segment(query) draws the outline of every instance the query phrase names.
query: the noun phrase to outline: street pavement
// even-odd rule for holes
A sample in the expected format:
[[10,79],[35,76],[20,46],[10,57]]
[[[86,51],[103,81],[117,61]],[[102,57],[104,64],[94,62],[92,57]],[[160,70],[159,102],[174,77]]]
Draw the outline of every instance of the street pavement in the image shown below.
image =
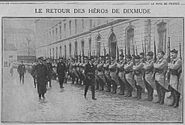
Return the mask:
[[3,71],[2,99],[2,111],[1,118],[2,122],[13,122],[34,123],[47,122],[51,123],[66,122],[182,122],[182,101],[179,108],[173,108],[166,105],[170,103],[170,100],[167,100],[164,105],[155,104],[155,103],[142,100],[138,100],[131,98],[126,98],[121,95],[109,93],[102,91],[97,91],[96,96],[97,100],[91,100],[91,91],[89,90],[86,100],[83,95],[84,87],[77,85],[72,85],[69,80],[68,84],[64,84],[64,89],[60,89],[57,81],[52,80],[52,88],[48,88],[46,95],[46,101],[44,102],[39,101],[37,91],[33,84],[33,80],[30,74],[26,72],[24,85],[19,82],[19,78],[17,73],[14,69],[14,76],[12,77],[10,76],[8,68],[4,68]]

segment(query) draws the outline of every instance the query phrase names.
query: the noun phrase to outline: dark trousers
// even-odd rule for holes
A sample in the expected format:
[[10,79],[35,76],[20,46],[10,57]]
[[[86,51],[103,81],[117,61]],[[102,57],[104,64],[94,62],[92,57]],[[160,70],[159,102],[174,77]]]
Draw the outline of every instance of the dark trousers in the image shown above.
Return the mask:
[[170,92],[171,90],[171,94],[173,98],[172,104],[168,105],[170,106],[174,106],[175,108],[179,106],[180,97],[180,93],[172,87],[169,85],[168,88]]
[[19,74],[20,82],[22,82],[24,85],[24,74]]
[[148,101],[152,101],[153,99],[153,93],[154,89],[152,87],[146,80],[144,80],[145,86],[147,90],[148,94]]
[[125,88],[125,84],[123,80],[119,77],[118,78],[120,86],[120,93],[118,94],[124,95]]
[[45,93],[41,94],[39,94],[39,99],[41,99],[41,96],[44,100],[45,98]]
[[63,88],[63,85],[65,77],[60,76],[59,78],[59,82],[60,88]]
[[85,91],[84,96],[86,97],[88,90],[89,86],[91,86],[92,98],[92,99],[95,98],[95,85],[92,85],[88,84],[86,85],[85,86]]
[[133,88],[125,78],[126,82],[125,80],[125,87],[127,91],[127,94],[124,96],[128,97],[131,97],[132,95]]
[[100,86],[100,90],[103,91],[104,90],[104,86],[105,84],[103,80],[103,79],[98,76],[97,75],[96,84],[96,88],[98,91]]
[[117,83],[113,80],[111,80],[112,86],[112,93],[116,94],[117,90]]
[[111,81],[106,75],[105,78],[107,84],[107,88],[106,92],[110,92],[111,90]]
[[141,99],[142,91],[142,87],[140,85],[136,85],[137,91],[137,99]]
[[36,79],[37,78],[33,77],[34,82],[34,86],[36,89]]
[[165,88],[160,85],[158,81],[155,81],[156,87],[158,98],[158,99],[157,103],[164,104],[165,92],[166,92]]

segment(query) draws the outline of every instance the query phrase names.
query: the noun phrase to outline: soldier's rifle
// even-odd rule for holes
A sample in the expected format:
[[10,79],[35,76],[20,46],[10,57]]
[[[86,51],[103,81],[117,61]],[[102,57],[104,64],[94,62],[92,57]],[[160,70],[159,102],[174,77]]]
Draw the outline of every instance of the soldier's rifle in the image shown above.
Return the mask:
[[[168,54],[167,61],[169,64],[171,60],[170,57],[170,37],[168,37]],[[170,77],[170,70],[169,67],[166,73],[166,76],[169,83]]]

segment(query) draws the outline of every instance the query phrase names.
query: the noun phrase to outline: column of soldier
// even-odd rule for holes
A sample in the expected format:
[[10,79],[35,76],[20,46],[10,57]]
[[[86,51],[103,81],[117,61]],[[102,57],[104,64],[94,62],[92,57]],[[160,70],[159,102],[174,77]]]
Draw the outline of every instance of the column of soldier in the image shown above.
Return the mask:
[[[164,104],[165,94],[167,92],[171,92],[172,102],[169,106],[178,107],[180,98],[179,84],[179,80],[181,76],[182,68],[182,62],[181,58],[178,58],[178,51],[174,49],[170,51],[171,61],[168,61],[165,57],[164,59],[165,54],[163,51],[159,51],[157,55],[151,51],[146,54],[142,53],[139,55],[128,55],[124,56],[123,54],[119,55],[119,60],[112,58],[107,54],[106,56],[94,57],[91,56],[90,59],[93,63],[95,70],[95,83],[96,90],[104,91],[109,92],[116,94],[119,88],[120,89],[119,94],[127,97],[131,97],[135,98],[139,100],[142,98],[142,94],[147,91],[147,101],[153,101],[154,94],[154,90],[157,90],[158,101],[154,103]],[[68,74],[72,80],[72,84],[77,84],[81,85],[85,84],[86,75],[84,72],[86,64],[89,63],[89,59],[85,62],[82,63],[80,59],[73,59],[69,66]],[[86,98],[87,91],[86,89],[84,95]],[[136,96],[134,96],[133,92],[137,92]],[[93,96],[95,96],[93,92]],[[84,58],[87,59],[88,57]]]

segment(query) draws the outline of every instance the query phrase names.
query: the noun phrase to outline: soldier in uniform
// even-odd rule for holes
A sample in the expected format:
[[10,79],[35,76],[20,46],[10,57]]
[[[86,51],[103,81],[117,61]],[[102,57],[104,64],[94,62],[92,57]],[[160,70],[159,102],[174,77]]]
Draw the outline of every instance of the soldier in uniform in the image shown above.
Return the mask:
[[126,59],[128,59],[126,61],[128,62],[124,65],[125,73],[125,81],[126,79],[125,83],[127,90],[128,91],[126,95],[124,96],[128,97],[132,97],[132,94],[133,90],[136,90],[135,83],[133,76],[133,64],[131,55],[127,55]]
[[179,82],[180,74],[182,70],[182,61],[181,59],[177,57],[178,53],[178,51],[174,49],[171,51],[171,55],[172,59],[171,63],[168,64],[168,69],[170,73],[170,82],[169,87],[168,87],[171,92],[173,99],[172,104],[170,104],[170,106],[174,106],[175,108],[179,106],[179,100],[180,96],[179,87]]
[[86,99],[86,97],[88,90],[89,86],[91,86],[92,98],[94,100],[96,100],[95,95],[95,67],[91,58],[88,59],[90,60],[88,60],[86,65],[85,66],[84,74],[86,75],[85,78],[86,78],[85,81],[85,89],[84,96]]
[[147,90],[148,94],[148,99],[146,100],[151,101],[153,100],[153,94],[155,87],[155,83],[152,77],[153,73],[153,66],[154,62],[153,57],[153,53],[151,50],[149,53],[148,51],[147,58],[147,59],[145,63],[144,64],[144,68],[143,66],[145,73],[143,80],[144,79],[145,86]]
[[143,65],[144,67],[143,61],[141,61],[139,56],[135,56],[134,59],[135,57],[135,65],[133,67],[134,78],[136,82],[137,94],[137,99],[141,99],[141,96],[142,92],[145,88],[144,82],[143,79]]
[[105,80],[104,75],[104,71],[103,64],[104,66],[104,61],[101,57],[100,62],[101,63],[97,64],[97,82],[100,83],[96,85],[100,85],[100,87],[101,89],[99,90],[103,91],[104,90]]
[[124,77],[125,79],[124,74],[125,76],[124,70],[124,66],[125,62],[123,57],[125,56],[121,55],[120,56],[120,60],[119,58],[120,62],[118,64],[118,78],[120,86],[120,93],[118,94],[123,95],[124,95],[125,87],[125,81]]
[[20,82],[21,84],[21,80],[23,85],[24,83],[24,74],[26,73],[25,64],[24,66],[23,61],[20,62],[22,63],[18,66],[17,70],[19,74]]
[[42,96],[43,100],[45,99],[45,94],[47,90],[46,88],[48,76],[48,70],[45,64],[44,63],[43,57],[39,57],[41,58],[38,58],[38,64],[36,65],[36,69],[37,83],[37,88],[39,96],[39,99],[40,101]]
[[155,64],[154,62],[154,66],[155,80],[156,88],[158,97],[158,101],[155,103],[164,104],[165,93],[167,90],[167,82],[165,80],[167,70],[168,66],[167,60],[164,57],[165,53],[163,51],[159,51],[158,55],[158,59],[157,60]]
[[112,58],[112,61],[110,65],[109,66],[111,81],[113,89],[112,93],[113,92],[115,95],[116,93],[118,84],[119,84],[118,76],[117,73],[118,71],[116,59]]
[[51,81],[53,70],[51,62],[48,58],[47,60],[47,64],[48,72],[49,72],[48,77],[49,87],[51,87]]
[[110,73],[109,69],[110,61],[108,56],[106,56],[106,62],[103,66],[104,70],[104,75],[106,83],[107,88],[106,92],[110,92],[111,90],[111,82]]
[[63,85],[65,78],[66,70],[66,66],[64,62],[63,58],[61,58],[59,63],[57,65],[57,71],[59,82],[60,88],[64,88]]

